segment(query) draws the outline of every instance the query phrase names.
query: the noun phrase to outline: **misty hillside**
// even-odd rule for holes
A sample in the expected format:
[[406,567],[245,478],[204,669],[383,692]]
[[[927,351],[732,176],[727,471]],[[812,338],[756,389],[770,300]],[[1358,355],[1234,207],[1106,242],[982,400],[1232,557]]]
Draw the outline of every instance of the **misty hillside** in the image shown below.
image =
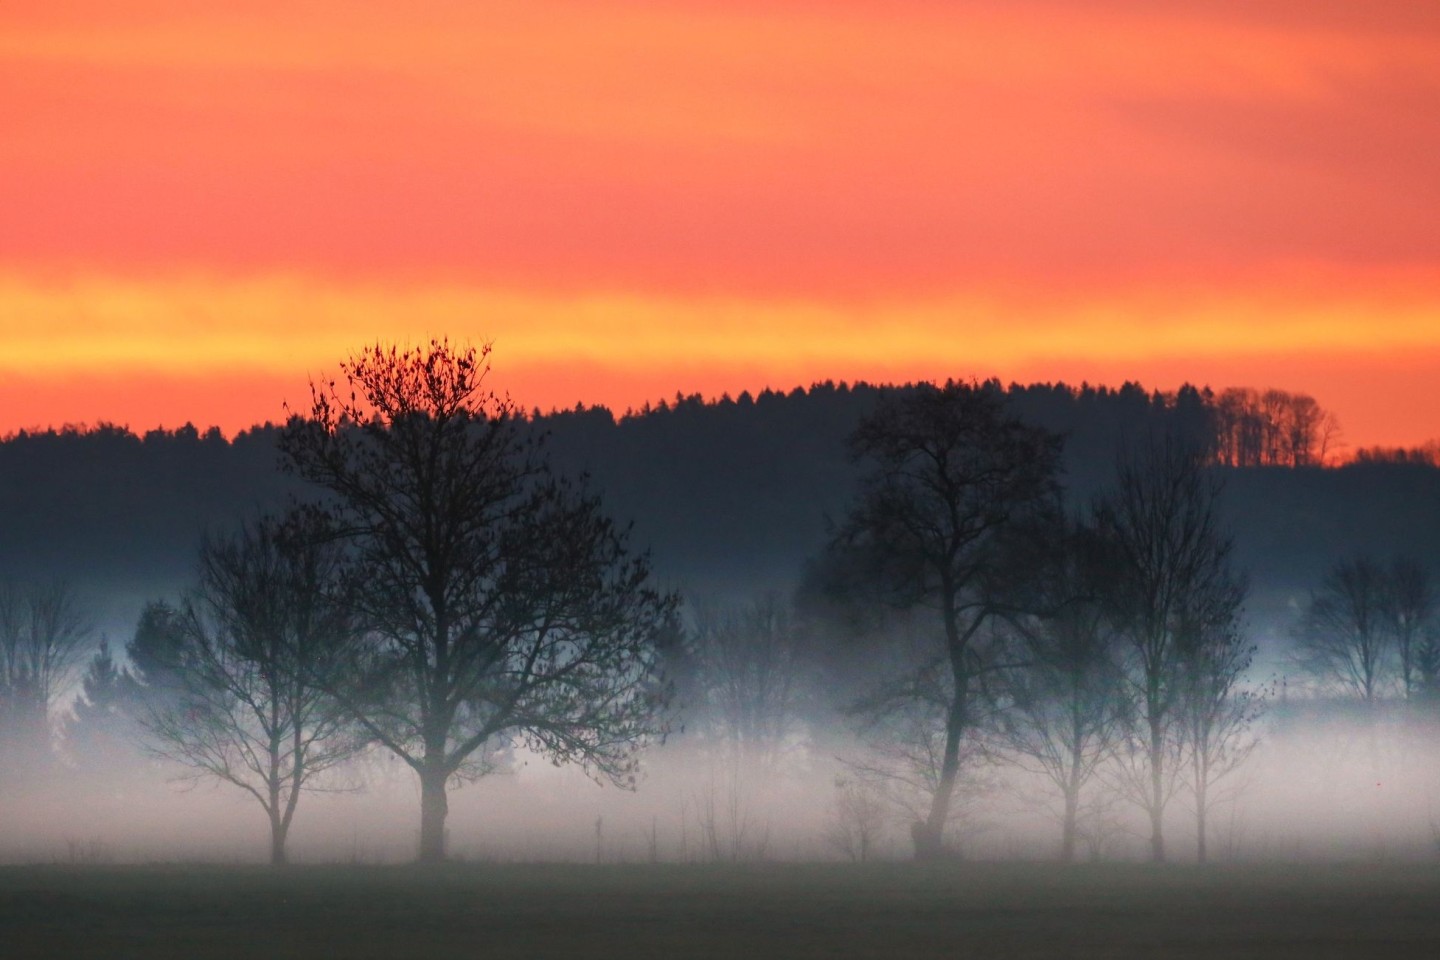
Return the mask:
[[[634,541],[650,548],[661,581],[698,595],[741,594],[794,586],[805,563],[825,542],[827,518],[844,513],[856,477],[844,440],[883,388],[824,384],[785,394],[773,392],[711,402],[686,397],[619,417],[602,407],[531,415],[536,426],[548,432],[551,456],[564,471],[587,471],[613,517],[634,522]],[[176,592],[189,580],[200,536],[310,493],[279,468],[275,445],[278,428],[266,424],[227,440],[216,431],[153,431],[140,436],[115,426],[19,435],[0,441],[0,575],[10,579],[67,578],[93,600],[105,630],[122,635],[145,599]],[[1426,464],[1371,462],[1336,468],[1273,465],[1220,467],[1227,481],[1225,500],[1239,559],[1251,578],[1251,615],[1262,627],[1285,612],[1286,601],[1311,586],[1331,562],[1354,553],[1411,554],[1428,561],[1440,557],[1440,470]],[[1115,390],[1034,384],[1008,388],[1009,403],[1026,418],[1065,436],[1065,479],[1072,509],[1083,508],[1108,482],[1116,452],[1126,439],[1166,425],[1206,428],[1223,410],[1222,398],[1187,388],[1176,394],[1150,393],[1132,384]]]

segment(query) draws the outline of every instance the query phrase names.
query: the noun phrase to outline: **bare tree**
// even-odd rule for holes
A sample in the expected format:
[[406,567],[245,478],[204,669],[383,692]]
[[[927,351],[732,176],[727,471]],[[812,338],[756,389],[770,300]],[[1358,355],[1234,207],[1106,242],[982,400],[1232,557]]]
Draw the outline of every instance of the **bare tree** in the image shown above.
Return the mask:
[[[860,757],[843,760],[849,771],[847,778],[881,801],[894,817],[907,825],[917,859],[939,859],[961,856],[966,836],[982,827],[976,811],[994,787],[993,753],[985,738],[991,723],[988,704],[978,689],[965,726],[950,760],[951,737],[947,724],[952,697],[944,673],[938,669],[900,679],[878,690],[875,696],[855,704],[851,712],[862,720],[859,732],[869,749]],[[949,768],[953,769],[943,821],[932,827],[935,797]]]
[[1273,389],[1262,392],[1247,388],[1232,388],[1225,391],[1215,400],[1216,456],[1221,463],[1233,466],[1316,466],[1324,463],[1340,432],[1337,419],[1310,396]]
[[50,756],[50,717],[57,700],[70,686],[89,648],[93,629],[74,591],[63,582],[30,585],[0,584],[0,741],[21,752],[27,762],[38,762]]
[[1425,668],[1430,657],[1427,647],[1434,624],[1437,602],[1436,589],[1429,570],[1414,558],[1396,557],[1390,564],[1383,608],[1383,617],[1397,654],[1405,698],[1412,698],[1427,678]]
[[1133,797],[1150,817],[1152,860],[1162,863],[1166,856],[1163,830],[1165,810],[1177,789],[1175,763],[1178,749],[1175,711],[1184,692],[1180,640],[1186,617],[1197,602],[1230,580],[1231,542],[1220,533],[1216,507],[1220,489],[1218,480],[1206,470],[1206,451],[1168,433],[1140,445],[1119,460],[1116,489],[1096,505],[1096,524],[1109,549],[1112,578],[1106,591],[1113,618],[1128,648],[1127,675],[1135,702],[1133,743],[1127,754]]
[[[1010,573],[1003,560],[1009,539],[1055,510],[1060,439],[1007,414],[998,386],[949,383],[942,387],[927,385],[883,397],[850,438],[851,456],[872,466],[851,513],[832,543],[831,551],[855,556],[858,562],[838,565],[874,585],[888,604],[900,608],[924,608],[935,618],[931,644],[909,673],[869,702],[875,711],[902,714],[911,728],[931,708],[936,708],[940,745],[932,783],[923,770],[913,781],[928,786],[929,806],[912,830],[918,859],[938,857],[961,767],[962,747],[977,714],[976,678],[988,668],[981,641],[981,630],[1002,606],[1000,572]],[[932,756],[935,738],[923,734],[915,757]]]
[[767,798],[767,787],[786,770],[782,760],[794,758],[795,739],[800,729],[800,701],[803,694],[802,672],[805,666],[801,628],[788,603],[773,591],[742,604],[691,603],[691,628],[685,650],[695,712],[691,713],[691,727],[710,748],[708,782],[694,797],[707,850],[714,859],[756,858],[768,843],[768,826],[753,809]]
[[367,733],[415,770],[421,786],[420,861],[443,860],[449,783],[485,773],[485,750],[517,740],[557,762],[579,762],[594,776],[633,786],[639,746],[665,730],[660,714],[668,689],[657,677],[657,643],[674,619],[676,600],[651,588],[647,558],[630,553],[626,534],[603,515],[597,498],[551,472],[534,431],[507,401],[483,389],[489,349],[457,348],[440,339],[422,348],[368,347],[341,365],[345,384],[313,384],[310,417],[291,419],[279,443],[290,468],[325,490],[352,543],[366,584],[354,608],[367,627],[366,642],[356,651],[354,684],[335,688]]
[[1440,625],[1432,619],[1428,627],[1421,633],[1414,647],[1414,663],[1416,691],[1422,700],[1433,705],[1440,700]]
[[1217,795],[1216,788],[1239,769],[1259,742],[1252,732],[1265,703],[1262,690],[1241,686],[1256,649],[1240,632],[1239,617],[1246,589],[1239,578],[1220,577],[1211,582],[1207,590],[1195,597],[1183,616],[1178,638],[1181,679],[1178,711],[1185,750],[1189,759],[1191,789],[1196,813],[1197,861],[1208,862],[1208,816],[1221,800],[1233,797]]
[[769,852],[771,833],[769,821],[758,817],[752,809],[740,777],[732,770],[719,779],[713,775],[691,796],[704,856],[712,862],[743,862],[764,860]]
[[1296,467],[1323,465],[1340,432],[1338,421],[1332,413],[1324,410],[1314,398],[1304,394],[1289,395],[1282,424],[1282,460]]
[[1360,556],[1338,562],[1325,575],[1319,587],[1314,591],[1293,632],[1299,666],[1323,683],[1336,684],[1357,694],[1368,704],[1381,691],[1392,650],[1392,639],[1387,628],[1387,607],[1389,596],[1386,574],[1382,566],[1368,557]]
[[1008,704],[997,724],[1002,746],[1021,768],[1041,776],[1055,788],[1061,798],[1057,817],[1061,825],[1060,860],[1073,862],[1083,826],[1086,790],[1123,735],[1128,706],[1118,656],[1117,635],[1109,619],[1103,595],[1103,576],[1089,530],[1073,529],[1044,573],[1031,615],[1015,618],[1022,664],[1003,673],[1003,695]]
[[834,782],[836,792],[830,818],[824,832],[824,839],[843,855],[856,862],[866,862],[872,859],[877,845],[883,837],[887,819],[887,805],[881,793],[874,784],[861,779],[841,777]]
[[288,523],[261,521],[232,537],[206,540],[201,550],[199,586],[180,612],[178,645],[166,655],[171,685],[143,719],[153,754],[191,768],[182,779],[212,778],[236,786],[259,802],[270,823],[272,864],[286,863],[286,843],[301,793],[318,787],[320,776],[352,756],[361,743],[348,731],[348,719],[322,687],[340,664],[353,627],[340,596],[340,554],[315,519],[296,514]]
[[735,764],[767,766],[775,760],[798,729],[804,663],[800,625],[787,603],[773,591],[738,607],[699,603],[692,605],[693,628],[691,646],[700,693],[707,709],[707,719],[726,746]]

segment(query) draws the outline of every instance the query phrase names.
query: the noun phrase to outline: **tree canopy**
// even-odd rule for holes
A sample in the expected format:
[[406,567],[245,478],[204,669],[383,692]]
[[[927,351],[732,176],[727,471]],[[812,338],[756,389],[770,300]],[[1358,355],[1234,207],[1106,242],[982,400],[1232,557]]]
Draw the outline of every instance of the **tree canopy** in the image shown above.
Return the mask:
[[421,783],[421,860],[443,859],[447,784],[485,772],[488,750],[521,744],[557,763],[577,762],[594,775],[617,784],[634,784],[638,748],[662,733],[666,688],[658,675],[658,643],[669,631],[678,601],[651,586],[648,558],[629,549],[626,531],[603,514],[598,496],[550,468],[540,436],[507,400],[485,389],[488,351],[436,340],[423,347],[369,346],[342,364],[343,383],[313,384],[310,416],[292,418],[279,443],[289,469],[319,487],[351,549],[357,577],[365,584],[353,600],[362,631],[346,684],[333,688],[370,736],[414,769]]

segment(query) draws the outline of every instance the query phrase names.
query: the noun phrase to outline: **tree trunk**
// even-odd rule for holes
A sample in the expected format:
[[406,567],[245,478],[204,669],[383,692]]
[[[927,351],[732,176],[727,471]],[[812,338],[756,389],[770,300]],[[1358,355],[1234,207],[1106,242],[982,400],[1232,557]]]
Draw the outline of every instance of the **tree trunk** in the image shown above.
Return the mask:
[[420,771],[421,791],[421,817],[418,862],[423,863],[439,863],[445,859],[445,822],[448,811],[446,792],[448,771],[436,764],[429,764]]
[[958,775],[960,742],[964,731],[964,706],[961,694],[958,690],[947,720],[946,741],[939,778],[927,819],[912,824],[912,837],[915,847],[915,859],[919,861],[940,859],[943,852],[943,835]]
[[286,843],[288,830],[276,811],[271,813],[271,847],[270,862],[272,866],[283,866],[287,864]]
[[1078,801],[1078,791],[1070,787],[1065,793],[1065,802],[1060,859],[1062,863],[1073,863],[1075,859],[1077,839]]
[[1072,706],[1071,727],[1071,745],[1069,751],[1069,767],[1064,785],[1064,815],[1062,826],[1061,863],[1074,863],[1078,839],[1078,820],[1081,790],[1083,783],[1083,745],[1085,741],[1085,731]]
[[270,752],[270,774],[268,778],[268,793],[269,801],[266,807],[271,827],[271,850],[270,863],[274,866],[283,866],[286,862],[285,843],[288,830],[288,823],[281,810],[281,777],[279,773],[278,741],[272,740]]
[[941,837],[934,834],[928,820],[916,820],[911,825],[911,836],[914,847],[914,858],[917,862],[939,860],[941,847]]
[[1208,766],[1207,757],[1208,738],[1196,732],[1194,736],[1195,745],[1194,762],[1194,784],[1196,808],[1197,863],[1205,864],[1208,858],[1207,841]]
[[1151,842],[1151,862],[1165,863],[1166,857],[1163,829],[1164,792],[1163,769],[1164,753],[1163,732],[1156,723],[1151,723],[1150,759],[1151,791],[1149,807],[1152,833]]
[[1152,834],[1151,839],[1151,861],[1155,863],[1164,863],[1166,859],[1165,845],[1163,836],[1162,815],[1158,808],[1154,808],[1150,812]]
[[916,861],[937,860],[943,855],[943,836],[958,775],[960,742],[965,728],[969,674],[964,661],[969,637],[979,625],[978,620],[971,624],[969,630],[962,633],[956,606],[957,587],[947,574],[942,574],[942,616],[954,687],[946,722],[946,740],[936,788],[927,818],[912,824],[911,829]]
[[1208,862],[1207,844],[1207,818],[1205,806],[1204,794],[1203,789],[1197,797],[1197,863],[1204,864]]

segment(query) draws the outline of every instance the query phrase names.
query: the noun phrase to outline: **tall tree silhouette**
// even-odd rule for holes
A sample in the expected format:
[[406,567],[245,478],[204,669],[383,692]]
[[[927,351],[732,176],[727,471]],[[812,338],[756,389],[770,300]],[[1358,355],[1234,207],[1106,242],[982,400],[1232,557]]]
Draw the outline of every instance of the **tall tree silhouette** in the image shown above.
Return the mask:
[[1057,817],[1061,825],[1060,860],[1073,862],[1083,829],[1101,813],[1087,791],[1123,736],[1129,703],[1124,688],[1118,636],[1109,617],[1104,595],[1106,554],[1091,530],[1074,523],[1040,566],[1029,611],[1011,619],[1018,635],[1018,664],[1003,673],[1002,693],[1007,704],[997,723],[1002,745],[1021,767],[1041,775],[1059,794]]
[[189,778],[212,778],[233,785],[253,797],[266,812],[271,832],[271,863],[286,863],[286,843],[302,792],[316,787],[321,775],[351,757],[360,743],[349,734],[347,717],[326,689],[342,662],[352,628],[350,614],[339,600],[343,582],[339,553],[323,524],[302,512],[283,522],[266,519],[232,537],[208,540],[201,549],[200,582],[174,623],[173,643],[158,653],[168,681],[141,721],[150,734],[152,752],[190,768]]
[[1000,607],[1004,576],[1014,571],[1003,560],[1009,539],[1055,508],[1060,439],[1009,414],[998,386],[950,383],[886,395],[850,437],[851,456],[869,466],[859,497],[831,545],[831,553],[851,559],[831,565],[836,571],[850,571],[859,590],[870,584],[888,604],[905,609],[921,608],[933,615],[933,641],[916,668],[869,701],[871,712],[906,711],[923,701],[936,707],[938,749],[932,774],[918,779],[929,787],[928,811],[912,828],[917,860],[938,857],[960,772],[963,742],[974,720],[976,679],[987,667],[980,639],[982,629]]
[[1176,790],[1181,730],[1177,713],[1185,693],[1182,650],[1185,632],[1196,609],[1231,582],[1231,541],[1221,533],[1217,512],[1220,483],[1206,467],[1208,451],[1190,439],[1168,431],[1136,445],[1120,457],[1115,490],[1096,504],[1096,524],[1111,553],[1112,575],[1108,591],[1112,616],[1128,647],[1128,674],[1136,705],[1130,782],[1134,799],[1150,817],[1152,860],[1165,861],[1164,814]]
[[1229,574],[1215,577],[1192,597],[1181,619],[1177,639],[1180,678],[1178,712],[1184,750],[1189,760],[1190,788],[1195,805],[1197,862],[1208,862],[1208,816],[1221,798],[1216,791],[1245,761],[1259,742],[1251,733],[1265,703],[1264,691],[1242,686],[1243,678],[1251,663],[1255,649],[1241,631],[1240,614],[1247,588],[1243,579]]
[[1434,653],[1433,649],[1436,607],[1440,600],[1430,570],[1413,557],[1395,557],[1389,566],[1383,613],[1387,628],[1394,642],[1405,697],[1410,700],[1429,681],[1434,679]]
[[666,688],[657,678],[657,641],[671,629],[677,600],[651,588],[647,559],[629,551],[626,534],[602,514],[598,498],[550,470],[534,430],[507,401],[484,389],[489,348],[454,347],[440,339],[422,348],[368,347],[341,364],[344,382],[313,385],[310,417],[291,419],[279,441],[288,466],[323,489],[351,542],[365,589],[356,595],[354,608],[366,627],[365,642],[355,651],[353,683],[335,689],[369,734],[415,770],[421,787],[420,861],[443,860],[449,783],[485,772],[485,749],[517,740],[558,762],[577,761],[591,774],[627,786],[635,781],[637,749],[662,731]]
[[18,759],[31,764],[47,762],[50,757],[51,713],[59,696],[65,691],[85,657],[90,643],[91,629],[89,618],[72,587],[62,582],[36,584],[0,584],[0,745],[16,753]]
[[1389,587],[1384,566],[1367,556],[1357,556],[1337,562],[1328,570],[1312,594],[1293,632],[1299,665],[1323,684],[1335,684],[1358,695],[1368,705],[1382,691],[1393,650],[1387,615]]

